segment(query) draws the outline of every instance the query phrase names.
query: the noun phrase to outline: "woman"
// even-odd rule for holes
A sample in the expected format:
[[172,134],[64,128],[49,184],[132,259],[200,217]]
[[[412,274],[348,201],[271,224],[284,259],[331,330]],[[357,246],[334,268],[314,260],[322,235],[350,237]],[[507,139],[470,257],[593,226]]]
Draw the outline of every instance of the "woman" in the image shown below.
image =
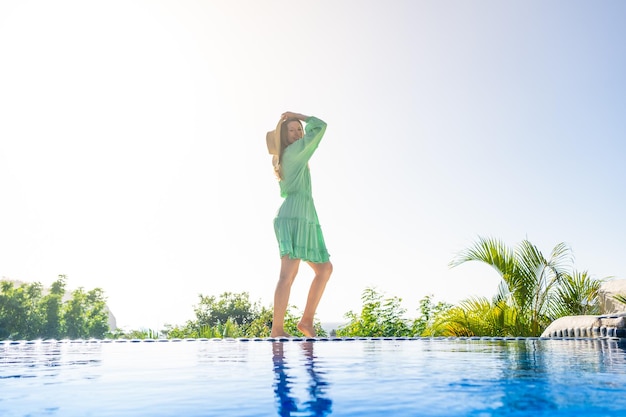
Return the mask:
[[[316,337],[313,320],[316,310],[332,271],[332,267],[319,223],[312,196],[310,174],[308,162],[320,143],[326,128],[326,123],[319,119],[292,112],[284,112],[281,117],[276,130],[267,133],[266,139],[269,153],[273,155],[274,170],[279,181],[281,196],[285,198],[273,222],[281,256],[281,268],[274,298],[274,310],[271,337],[291,337],[284,330],[284,319],[289,300],[290,291],[301,261],[305,261],[313,269],[315,276],[312,281],[303,315],[297,327],[306,337]],[[302,125],[302,121],[306,122],[306,130]]]

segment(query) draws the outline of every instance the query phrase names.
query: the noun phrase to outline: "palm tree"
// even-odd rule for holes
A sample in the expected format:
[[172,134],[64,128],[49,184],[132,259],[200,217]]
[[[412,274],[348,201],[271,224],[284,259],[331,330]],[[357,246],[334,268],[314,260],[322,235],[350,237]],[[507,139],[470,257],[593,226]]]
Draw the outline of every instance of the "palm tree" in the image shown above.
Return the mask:
[[[513,251],[498,239],[479,237],[478,241],[471,247],[459,253],[450,263],[451,268],[469,261],[480,261],[492,266],[502,278],[498,291],[491,304],[491,316],[500,317],[499,322],[491,320],[502,328],[491,330],[497,333],[502,332],[517,336],[538,336],[554,318],[554,307],[557,303],[558,294],[556,290],[563,280],[572,261],[571,250],[563,243],[557,244],[546,259],[539,249],[527,240],[523,240]],[[473,305],[468,301],[459,307],[464,310]],[[480,304],[480,309],[485,310],[484,299]]]

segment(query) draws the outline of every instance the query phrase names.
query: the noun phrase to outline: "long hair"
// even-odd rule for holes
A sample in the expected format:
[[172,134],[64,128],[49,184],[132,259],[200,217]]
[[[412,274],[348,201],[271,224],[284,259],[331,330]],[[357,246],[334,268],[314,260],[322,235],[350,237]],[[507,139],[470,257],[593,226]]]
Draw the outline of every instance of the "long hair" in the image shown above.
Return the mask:
[[290,122],[297,121],[304,130],[302,123],[299,119],[294,118],[290,118],[281,123],[280,136],[280,152],[278,158],[274,157],[273,166],[274,164],[274,169],[277,179],[280,180],[282,179],[282,169],[281,169],[283,153],[287,146],[289,146],[288,137],[288,132],[287,127]]

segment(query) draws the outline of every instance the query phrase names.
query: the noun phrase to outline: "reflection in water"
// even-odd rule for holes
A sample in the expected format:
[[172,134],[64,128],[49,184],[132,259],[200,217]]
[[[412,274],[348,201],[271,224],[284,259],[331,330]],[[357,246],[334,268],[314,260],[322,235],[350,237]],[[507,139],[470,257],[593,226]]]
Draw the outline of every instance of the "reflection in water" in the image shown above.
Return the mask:
[[[567,341],[555,340],[542,341],[528,340],[517,343],[500,342],[497,346],[500,353],[501,375],[493,384],[493,392],[501,392],[496,409],[501,414],[514,413],[528,413],[532,411],[542,415],[556,413],[565,407],[575,407],[576,402],[572,402],[566,395],[567,391],[575,392],[584,388],[600,375],[606,374],[616,367],[624,369],[624,351],[619,342],[599,339],[583,339]],[[600,389],[593,390],[586,396],[581,396],[585,401],[603,403],[603,397],[610,398],[611,384],[604,382]]]
[[87,374],[83,377],[87,379],[94,377],[90,374],[92,367],[101,365],[101,345],[97,343],[79,343],[48,341],[35,341],[27,343],[0,344],[0,380],[10,378],[18,379],[40,377],[56,377],[63,371],[70,370],[77,371],[82,369]]
[[[309,399],[303,403],[303,409],[298,409],[298,400],[291,391],[296,381],[294,377],[288,374],[289,370],[296,371],[296,368],[289,363],[301,364],[295,360],[287,361],[284,355],[284,342],[273,342],[273,363],[275,375],[274,390],[278,404],[278,414],[281,416],[290,416],[296,412],[300,415],[319,416],[324,416],[331,413],[332,405],[332,401],[325,393],[328,383],[323,378],[324,372],[316,369],[314,350],[314,342],[301,342],[300,346],[304,354],[304,366],[310,378],[308,382],[307,391],[309,395]],[[306,415],[301,413],[306,411]]]

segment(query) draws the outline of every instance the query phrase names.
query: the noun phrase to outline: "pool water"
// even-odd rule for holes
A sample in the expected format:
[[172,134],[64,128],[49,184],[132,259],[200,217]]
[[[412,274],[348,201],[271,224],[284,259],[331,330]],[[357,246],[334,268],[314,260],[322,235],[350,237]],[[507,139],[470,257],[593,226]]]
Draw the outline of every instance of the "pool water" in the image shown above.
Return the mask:
[[315,340],[299,339],[283,341],[245,340],[196,340],[136,342],[102,341],[0,342],[0,416],[381,416],[616,416],[626,410],[626,344],[618,339],[513,339],[393,339]]

